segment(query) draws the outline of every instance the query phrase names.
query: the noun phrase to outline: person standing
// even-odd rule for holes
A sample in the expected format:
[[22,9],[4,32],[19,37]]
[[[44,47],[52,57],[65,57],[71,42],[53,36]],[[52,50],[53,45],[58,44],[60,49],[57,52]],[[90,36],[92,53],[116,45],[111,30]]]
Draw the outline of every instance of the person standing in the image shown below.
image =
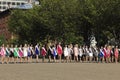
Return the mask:
[[39,45],[38,43],[35,47],[36,60],[37,64],[39,61],[40,49]]
[[22,63],[23,52],[23,48],[21,44],[18,51],[20,59],[20,63]]
[[10,51],[10,62],[13,62],[14,60],[14,51],[13,44],[11,44]]
[[53,62],[56,62],[57,50],[55,45],[53,45],[52,49],[53,59],[54,57]]
[[59,44],[57,46],[57,51],[59,59],[59,62],[61,62],[63,50],[62,49],[61,42],[59,42]]
[[106,62],[108,63],[112,62],[110,60],[111,49],[111,46],[108,46],[107,49],[106,58]]
[[8,65],[9,61],[10,51],[9,45],[7,45],[6,50],[6,62]]
[[89,50],[89,62],[92,62],[93,54],[93,49],[90,45]]
[[42,62],[46,61],[45,60],[45,57],[47,52],[45,48],[45,44],[44,46],[43,44],[41,52],[42,56]]
[[83,50],[82,61],[85,62],[86,60],[86,53],[85,44],[82,48]]
[[79,52],[78,45],[77,43],[74,47],[74,55],[75,61],[78,61],[78,56]]
[[68,59],[70,63],[72,60],[73,49],[72,48],[72,44],[71,44],[69,45],[68,46]]
[[51,62],[52,52],[52,47],[50,43],[48,46],[48,51],[47,51],[49,59],[48,63],[49,62]]
[[114,51],[115,47],[113,45],[112,47],[110,56],[112,64],[114,61],[114,57],[115,59],[114,55]]
[[82,62],[83,50],[81,45],[79,49],[79,50],[80,62]]
[[64,57],[66,61],[67,63],[68,61],[68,49],[67,45],[65,45],[64,50]]
[[104,52],[104,59],[106,63],[106,59],[107,51],[107,45],[105,45],[103,50]]
[[5,45],[3,43],[1,49],[0,54],[2,58],[1,59],[2,65],[4,63],[6,51],[5,50]]
[[27,44],[24,44],[23,50],[24,56],[24,62],[26,63],[27,62],[28,50]]
[[87,45],[85,48],[85,49],[86,61],[87,62],[88,62],[89,56],[89,49]]
[[30,45],[28,45],[28,58],[27,56],[28,60],[28,63],[32,62],[31,61],[31,55],[32,57],[31,53],[32,55]]
[[17,62],[19,56],[18,49],[17,45],[15,45],[14,52],[14,63],[18,63]]
[[103,62],[104,60],[104,50],[102,49],[104,49],[101,45],[100,51],[98,55],[99,61]]
[[96,47],[92,48],[92,49],[94,57],[93,58],[95,62],[98,62],[98,57],[99,51],[98,47]]
[[30,58],[30,62],[34,61],[32,59],[32,58],[35,53],[34,50],[32,43],[30,46],[31,55]]
[[118,46],[116,46],[114,50],[115,62],[116,64],[118,61],[118,57],[119,53]]

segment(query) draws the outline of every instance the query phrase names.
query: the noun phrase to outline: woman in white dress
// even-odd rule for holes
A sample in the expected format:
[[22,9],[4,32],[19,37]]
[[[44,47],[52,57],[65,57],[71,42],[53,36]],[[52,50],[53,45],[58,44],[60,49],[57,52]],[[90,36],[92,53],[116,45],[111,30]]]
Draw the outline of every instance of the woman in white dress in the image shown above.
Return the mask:
[[68,59],[71,63],[73,51],[71,43],[69,46],[68,44]]
[[68,61],[68,49],[67,45],[65,45],[64,50],[64,56],[67,63]]
[[89,49],[87,45],[85,48],[85,49],[86,61],[87,62],[88,62],[89,54]]
[[23,48],[24,60],[26,62],[27,62],[27,58],[28,52],[27,44],[25,44]]
[[82,46],[80,46],[79,50],[80,62],[82,61],[83,51]]
[[89,62],[91,62],[93,57],[93,53],[91,45],[89,48]]

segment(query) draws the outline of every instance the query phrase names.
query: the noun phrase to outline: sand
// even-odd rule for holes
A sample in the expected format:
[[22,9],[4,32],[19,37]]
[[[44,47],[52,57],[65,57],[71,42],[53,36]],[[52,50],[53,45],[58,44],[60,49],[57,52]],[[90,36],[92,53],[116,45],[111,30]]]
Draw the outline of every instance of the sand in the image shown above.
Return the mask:
[[33,63],[29,64],[0,64],[0,80],[120,80],[120,64],[111,63],[109,64],[101,63],[103,64],[99,63]]

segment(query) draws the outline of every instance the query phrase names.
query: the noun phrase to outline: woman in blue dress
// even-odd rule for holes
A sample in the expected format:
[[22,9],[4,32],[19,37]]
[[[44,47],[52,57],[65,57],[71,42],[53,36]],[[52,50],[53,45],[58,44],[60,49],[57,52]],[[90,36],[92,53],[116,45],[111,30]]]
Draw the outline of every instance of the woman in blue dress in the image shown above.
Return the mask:
[[103,62],[104,60],[104,50],[103,49],[105,48],[101,47],[100,50],[98,57],[99,57],[99,61]]
[[56,62],[57,50],[55,46],[56,45],[53,45],[52,52],[54,60],[54,62]]
[[40,50],[39,45],[38,43],[35,47],[35,51],[36,57],[36,62],[39,62],[38,58],[40,54]]
[[28,54],[28,60],[29,64],[31,61],[30,57],[31,59],[31,52],[30,45],[28,45],[28,52],[27,50]]

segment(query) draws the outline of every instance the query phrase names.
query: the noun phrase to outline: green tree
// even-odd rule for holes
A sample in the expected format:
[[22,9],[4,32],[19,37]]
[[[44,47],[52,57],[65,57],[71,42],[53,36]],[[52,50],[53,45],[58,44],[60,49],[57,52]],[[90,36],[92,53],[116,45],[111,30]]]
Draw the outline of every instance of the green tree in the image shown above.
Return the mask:
[[50,40],[54,40],[63,41],[64,44],[75,43],[83,44],[84,43],[89,44],[89,38],[93,33],[97,39],[98,43],[98,45],[103,45],[107,43],[109,39],[110,40],[113,39],[113,38],[120,43],[120,18],[120,0],[75,0],[40,0],[40,6],[34,6],[34,8],[29,10],[16,10],[12,11],[11,17],[9,23],[9,30],[13,32],[18,35],[19,35],[19,42],[21,42],[26,43],[24,42],[33,43],[42,42]]

